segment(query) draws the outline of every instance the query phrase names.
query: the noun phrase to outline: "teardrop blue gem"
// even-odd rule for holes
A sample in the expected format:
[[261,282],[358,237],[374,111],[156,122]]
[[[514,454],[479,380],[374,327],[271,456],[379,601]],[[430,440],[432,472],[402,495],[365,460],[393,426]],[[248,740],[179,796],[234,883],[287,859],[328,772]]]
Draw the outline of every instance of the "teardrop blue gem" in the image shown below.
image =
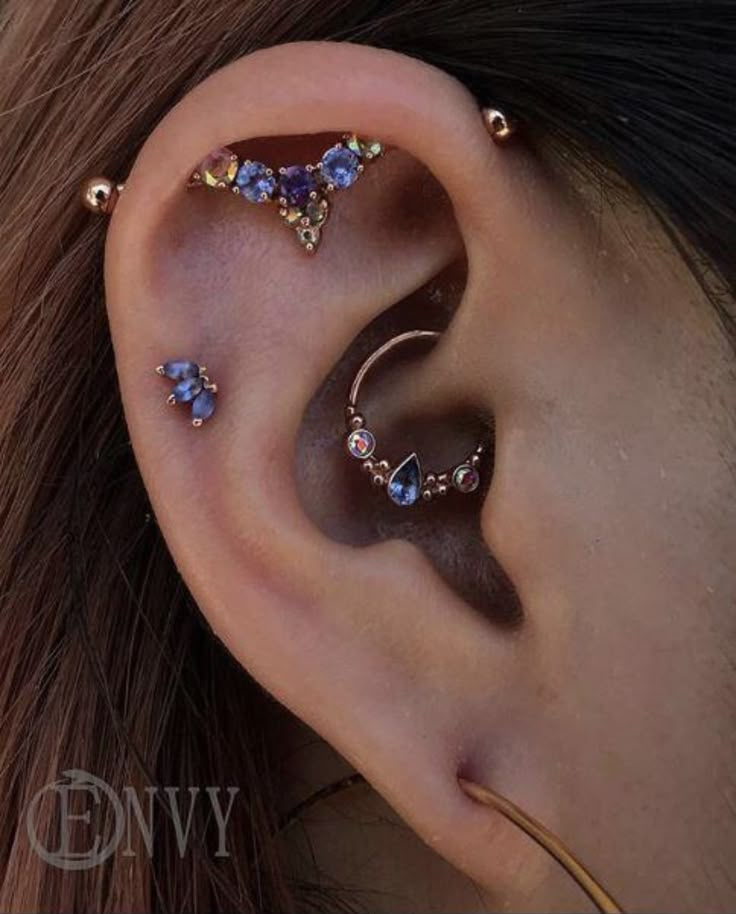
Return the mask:
[[181,381],[190,378],[194,378],[198,376],[200,370],[198,365],[192,361],[184,360],[172,360],[164,363],[162,367],[162,372],[164,376],[174,381]]
[[216,394],[212,391],[205,388],[197,395],[192,404],[192,419],[204,422],[211,418],[215,411],[216,405]]
[[409,456],[398,466],[389,479],[387,492],[391,500],[399,506],[411,506],[421,497],[422,475],[420,463],[416,453]]
[[199,377],[187,378],[179,382],[174,388],[172,393],[175,401],[178,403],[184,403],[189,402],[199,395],[203,388],[204,381]]

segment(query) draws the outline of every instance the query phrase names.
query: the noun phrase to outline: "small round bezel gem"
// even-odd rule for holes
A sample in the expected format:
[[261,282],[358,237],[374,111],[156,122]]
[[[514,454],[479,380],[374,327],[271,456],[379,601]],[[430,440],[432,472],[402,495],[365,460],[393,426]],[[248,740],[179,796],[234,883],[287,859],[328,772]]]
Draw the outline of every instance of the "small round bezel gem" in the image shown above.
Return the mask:
[[364,428],[353,430],[347,437],[347,449],[351,456],[360,460],[366,460],[372,456],[375,450],[376,444],[375,436],[368,430]]
[[456,490],[464,494],[468,494],[476,490],[480,483],[480,475],[477,469],[470,464],[462,464],[455,469],[453,473],[452,480],[453,485]]

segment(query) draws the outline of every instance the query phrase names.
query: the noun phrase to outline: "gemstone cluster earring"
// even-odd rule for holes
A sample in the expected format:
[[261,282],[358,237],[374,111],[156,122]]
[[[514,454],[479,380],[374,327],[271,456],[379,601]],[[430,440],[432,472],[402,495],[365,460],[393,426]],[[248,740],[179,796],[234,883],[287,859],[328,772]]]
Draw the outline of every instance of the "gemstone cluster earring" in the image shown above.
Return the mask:
[[253,204],[277,204],[279,213],[285,225],[295,231],[297,240],[308,253],[314,253],[320,244],[322,231],[330,213],[329,196],[336,191],[345,189],[353,185],[364,171],[366,165],[384,154],[384,145],[378,140],[364,140],[352,133],[326,151],[316,164],[284,166],[276,172],[264,163],[248,159],[242,160],[229,148],[221,148],[210,153],[191,175],[190,187],[203,186],[218,190],[227,190]]
[[191,405],[192,426],[200,427],[215,414],[218,388],[207,376],[207,369],[190,360],[175,359],[166,362],[156,367],[156,373],[160,376],[176,382],[166,402],[172,406],[183,403]]
[[[385,154],[385,147],[379,140],[365,140],[353,133],[344,136],[340,142],[326,151],[317,164],[284,166],[276,173],[264,163],[250,160],[241,161],[231,149],[223,148],[213,151],[191,174],[189,185],[230,191],[255,204],[276,203],[285,225],[295,230],[297,239],[307,252],[314,253],[319,246],[322,229],[330,213],[329,194],[353,185],[367,165]],[[98,215],[111,215],[126,185],[103,176],[95,176],[84,181],[81,191],[81,201],[86,208]],[[479,111],[485,128],[494,143],[504,145],[516,137],[517,121],[498,108],[484,107]]]
[[394,465],[386,459],[379,459],[376,455],[377,443],[375,435],[367,428],[365,417],[358,409],[358,398],[364,380],[373,367],[390,352],[403,344],[418,340],[436,340],[440,335],[437,331],[416,330],[403,333],[389,340],[369,356],[359,369],[351,386],[346,412],[347,434],[345,444],[349,455],[362,463],[362,468],[371,478],[373,485],[385,489],[390,500],[400,507],[408,507],[421,500],[427,501],[448,495],[452,491],[468,494],[478,490],[481,480],[479,468],[486,448],[482,442],[463,461],[444,471],[424,473],[419,456],[413,452]]

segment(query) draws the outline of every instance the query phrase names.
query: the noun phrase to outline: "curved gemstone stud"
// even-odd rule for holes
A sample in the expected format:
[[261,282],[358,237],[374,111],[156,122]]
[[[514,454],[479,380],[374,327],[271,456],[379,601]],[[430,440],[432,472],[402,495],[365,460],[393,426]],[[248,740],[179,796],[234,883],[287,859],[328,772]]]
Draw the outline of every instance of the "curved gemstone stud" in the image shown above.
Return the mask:
[[191,403],[192,423],[195,427],[199,427],[213,416],[216,406],[217,385],[211,382],[207,376],[205,367],[190,360],[177,359],[165,362],[156,368],[156,373],[160,376],[177,382],[167,400],[168,404],[172,406],[181,403]]
[[421,497],[422,485],[422,472],[420,463],[416,453],[411,453],[393,472],[389,478],[387,488],[387,494],[394,503],[400,506],[410,506],[416,503]]
[[317,164],[288,166],[280,168],[277,175],[263,162],[245,160],[241,162],[236,154],[224,147],[212,152],[191,175],[190,186],[202,185],[217,189],[228,189],[253,204],[276,203],[284,223],[294,231],[298,242],[307,253],[314,253],[320,245],[323,229],[330,212],[328,197],[332,193],[352,186],[365,169],[367,163],[385,154],[383,145],[377,140],[365,141],[351,133],[325,152]]

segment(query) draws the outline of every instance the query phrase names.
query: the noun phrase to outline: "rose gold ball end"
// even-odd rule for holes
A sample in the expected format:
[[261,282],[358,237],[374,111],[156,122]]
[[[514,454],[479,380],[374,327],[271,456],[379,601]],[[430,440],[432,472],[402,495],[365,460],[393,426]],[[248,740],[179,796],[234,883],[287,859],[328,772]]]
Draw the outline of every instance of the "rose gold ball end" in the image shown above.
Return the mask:
[[509,118],[501,110],[490,108],[483,108],[481,113],[486,130],[494,141],[501,144],[508,142],[516,134],[516,122]]
[[95,214],[107,215],[111,214],[117,202],[121,188],[108,178],[97,176],[85,181],[82,188],[82,202],[85,207]]

